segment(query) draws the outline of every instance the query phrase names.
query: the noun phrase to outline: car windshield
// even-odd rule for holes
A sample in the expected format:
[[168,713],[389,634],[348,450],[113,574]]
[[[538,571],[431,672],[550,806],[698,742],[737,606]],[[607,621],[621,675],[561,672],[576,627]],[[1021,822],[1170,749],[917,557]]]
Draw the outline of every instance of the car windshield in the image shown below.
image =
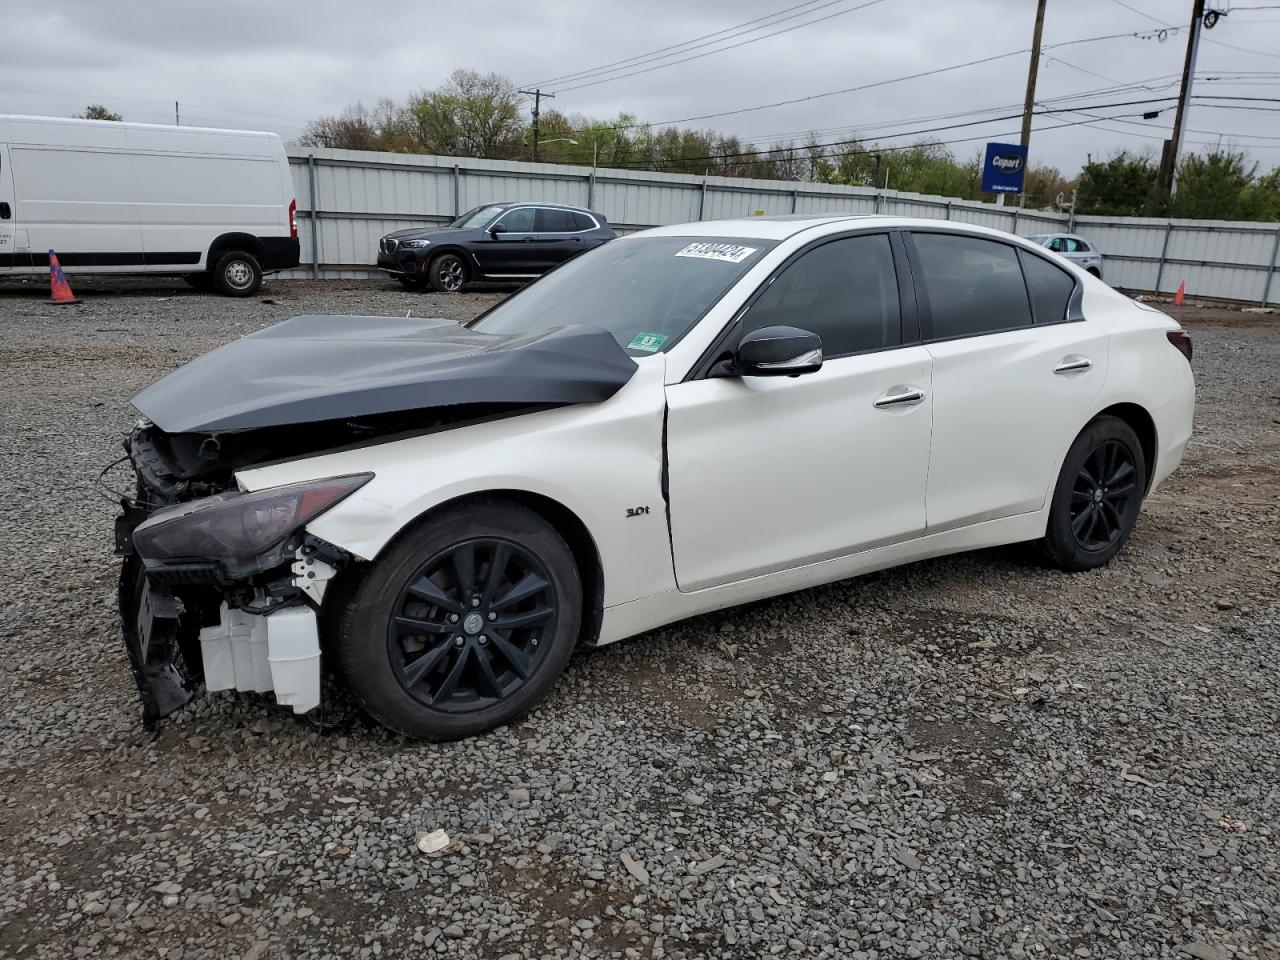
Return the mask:
[[652,236],[612,241],[571,261],[511,297],[472,323],[472,329],[486,333],[507,334],[538,332],[555,327],[578,324],[605,328],[631,355],[645,355],[670,349],[777,241],[754,238]]
[[1030,242],[1040,245],[1043,245],[1050,239],[1050,235],[1031,235],[1024,238]]
[[450,226],[462,228],[474,228],[483,226],[502,209],[499,205],[484,205],[473,209],[464,214],[453,222]]

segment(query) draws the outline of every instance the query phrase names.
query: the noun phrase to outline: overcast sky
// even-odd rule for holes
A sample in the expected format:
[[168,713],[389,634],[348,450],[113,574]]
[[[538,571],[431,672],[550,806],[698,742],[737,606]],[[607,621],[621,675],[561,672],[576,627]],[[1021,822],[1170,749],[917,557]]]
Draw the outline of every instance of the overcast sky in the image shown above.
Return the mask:
[[[795,8],[797,0],[471,0],[456,2],[221,0],[213,4],[162,0],[59,0],[55,4],[0,0],[5,40],[0,66],[0,113],[70,115],[97,101],[136,121],[173,122],[173,100],[180,101],[183,124],[271,129],[292,140],[313,117],[442,83],[457,66],[502,73],[523,85],[581,72],[776,14],[775,20],[712,37],[662,60],[634,62],[621,73],[665,63],[662,68],[574,90],[563,89],[593,78],[544,85],[560,93],[551,104],[566,112],[609,118],[624,110],[655,122],[725,112],[852,87],[1029,48],[1035,0],[877,0],[816,0]],[[1186,41],[1185,27],[1159,41],[1160,22],[1186,24],[1191,0],[1049,0],[1037,97],[1050,110],[1064,105],[1055,98],[1144,81],[1147,88],[1103,92],[1071,102],[1094,115],[1127,118],[1033,133],[1032,158],[1074,175],[1085,160],[1120,148],[1156,150],[1170,127]],[[761,142],[814,129],[828,142],[967,122],[974,116],[945,116],[997,108],[983,117],[1020,112],[1029,58],[1022,53],[988,63],[865,90],[695,122]],[[1202,100],[1191,110],[1187,140],[1194,145],[1223,143],[1245,150],[1267,170],[1280,163],[1280,0],[1215,0],[1232,12],[1203,35],[1194,92],[1273,101],[1217,101],[1254,109],[1215,109]],[[987,138],[1018,139],[1016,118],[934,132],[938,140],[974,139],[951,146],[959,156],[971,156]],[[1038,128],[1091,119],[1084,113],[1055,113],[1035,118]],[[1107,34],[1127,36],[1054,48],[1054,44]],[[1141,111],[1162,108],[1158,119],[1142,121]],[[1098,105],[1135,100],[1158,101],[1124,107]],[[697,56],[735,43],[735,50]]]

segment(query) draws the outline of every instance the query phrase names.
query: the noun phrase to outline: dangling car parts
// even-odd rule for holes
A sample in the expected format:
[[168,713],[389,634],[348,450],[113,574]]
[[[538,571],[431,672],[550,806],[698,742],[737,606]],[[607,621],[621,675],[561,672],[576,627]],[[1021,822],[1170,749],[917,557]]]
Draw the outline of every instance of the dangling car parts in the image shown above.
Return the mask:
[[460,327],[448,321],[363,317],[298,317],[212,351],[135,397],[142,419],[125,441],[138,483],[116,524],[125,640],[149,724],[183,706],[198,687],[269,692],[301,714],[319,706],[323,663],[380,723],[408,735],[450,740],[519,717],[548,693],[578,644],[606,644],[692,615],[936,555],[1037,539],[1050,563],[1069,571],[1106,564],[1131,534],[1143,498],[1177,467],[1190,434],[1194,400],[1190,338],[1170,319],[1022,240],[984,228],[884,217],[799,217],[686,224],[633,234],[586,253]]

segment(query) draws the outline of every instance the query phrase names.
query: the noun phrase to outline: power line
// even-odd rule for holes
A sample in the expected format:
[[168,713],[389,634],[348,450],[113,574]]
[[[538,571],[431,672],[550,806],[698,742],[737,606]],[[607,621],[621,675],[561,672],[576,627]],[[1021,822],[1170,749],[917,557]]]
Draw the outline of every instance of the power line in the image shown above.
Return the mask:
[[[1241,52],[1280,59],[1280,54],[1239,46],[1202,35],[1201,39],[1207,43]],[[1183,28],[1163,20],[1132,5],[1124,0],[1113,0],[1114,3],[1157,23],[1169,28],[1175,33]],[[1247,7],[1238,9],[1280,9],[1280,7]]]
[[1155,22],[1163,25],[1167,27],[1176,27],[1176,25],[1152,15],[1132,5],[1124,0],[1113,0],[1113,2],[1126,9]]
[[593,86],[650,72],[730,50],[789,32],[807,26],[870,7],[886,0],[867,0],[860,5],[800,23],[771,33],[741,41],[737,43],[687,57],[606,78],[556,88],[556,92],[565,92]]
[[[653,161],[662,164],[697,162],[712,160],[730,160],[744,158],[751,160],[768,159],[770,154],[799,150],[809,151],[817,149],[827,149],[866,142],[862,137],[799,147],[789,146],[763,150],[753,150]],[[907,136],[915,136],[1020,118],[1023,114],[1019,111],[999,116],[881,135],[880,139],[894,139]],[[1107,109],[1126,106],[1143,105],[1174,100],[1174,96],[1108,103],[1085,105],[1081,109],[1092,108]],[[1065,112],[1065,107],[1032,111],[1037,115]]]
[[[864,135],[893,127],[973,116],[1011,110],[1018,107],[1019,103],[1007,103],[985,108],[977,108],[937,114],[870,123],[848,123],[826,128],[811,128],[751,136],[744,138],[756,145],[764,143],[781,143],[799,136],[814,135],[831,135],[846,132]],[[1090,89],[1036,100],[1038,106],[1055,105],[1083,98],[1126,92],[1130,90],[1144,90],[1157,93],[1158,88],[1147,87],[1146,84],[1164,77],[1154,77],[1147,80],[1126,83],[1117,82],[1107,87]]]
[[[737,115],[817,100],[829,97],[870,90],[901,82],[933,76],[1029,53],[1029,47],[937,68],[846,88],[724,111],[654,122],[637,121],[607,125],[598,129],[620,130],[646,126],[661,127]],[[1150,39],[1155,34],[1131,31],[1063,41],[1046,46],[1045,50],[1122,38]],[[585,130],[574,130],[580,133],[589,132]]]
[[[838,153],[824,156],[827,161],[857,154],[891,153],[912,149],[919,144],[907,144],[896,146],[882,147],[875,145],[869,148],[860,147]],[[990,133],[961,138],[931,141],[928,145],[945,146],[999,138],[1011,137],[1019,133],[1018,129],[994,133]],[[1094,120],[1082,120],[1040,127],[1033,126],[1032,133],[1038,133],[1089,124],[1094,124]],[[681,159],[670,162],[685,162]],[[1022,113],[1014,115],[1020,118]]]
[[687,51],[693,44],[716,37],[724,39],[723,35],[751,27],[746,33],[774,25],[752,26],[777,17],[776,24],[790,18],[782,16],[803,7],[812,8],[798,13],[791,13],[791,17],[804,16],[845,0],[827,0],[821,3],[817,0],[805,0],[799,3],[783,8],[773,13],[685,41],[621,60],[611,62],[577,72],[548,78],[520,86],[547,86],[580,78],[599,73],[615,72],[610,68],[621,68],[651,59],[664,59]]

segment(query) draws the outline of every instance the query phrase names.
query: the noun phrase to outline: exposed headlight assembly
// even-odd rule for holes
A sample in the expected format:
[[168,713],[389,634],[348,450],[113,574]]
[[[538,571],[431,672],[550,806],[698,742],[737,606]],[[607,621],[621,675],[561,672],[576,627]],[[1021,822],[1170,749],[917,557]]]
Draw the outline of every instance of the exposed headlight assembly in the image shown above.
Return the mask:
[[411,239],[400,242],[400,247],[405,248],[423,248],[429,246],[431,241],[427,239]]
[[334,506],[370,480],[374,474],[366,473],[266,489],[252,493],[231,492],[197,500],[157,513],[137,527],[132,537],[135,550],[144,560],[163,561],[179,559],[233,561],[255,557],[278,545],[294,532]]

